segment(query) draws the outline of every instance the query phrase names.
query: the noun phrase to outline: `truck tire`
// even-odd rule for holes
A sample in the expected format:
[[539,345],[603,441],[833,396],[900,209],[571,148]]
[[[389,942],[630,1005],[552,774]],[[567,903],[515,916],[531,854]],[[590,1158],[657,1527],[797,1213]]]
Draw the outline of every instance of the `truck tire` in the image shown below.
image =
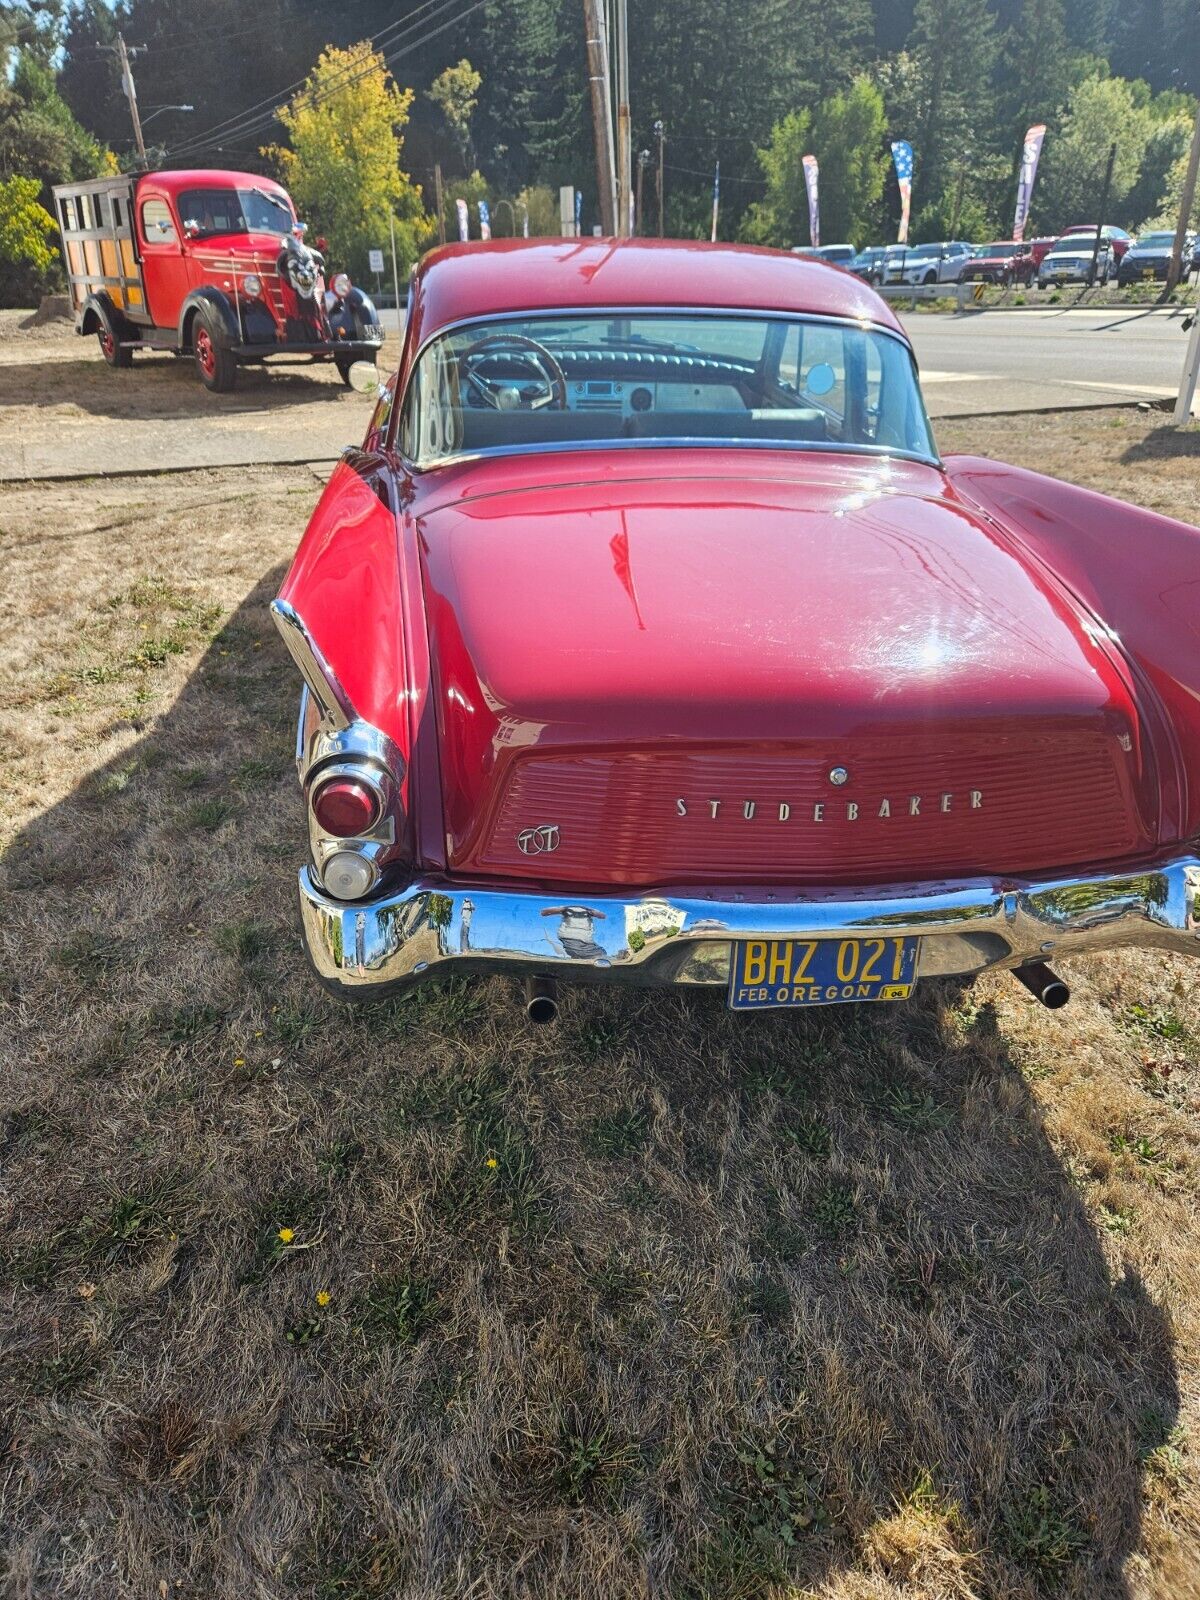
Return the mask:
[[334,362],[344,387],[350,388],[350,369],[357,357],[353,358],[339,357],[335,356]]
[[196,314],[192,327],[192,343],[197,373],[205,387],[214,392],[227,392],[234,389],[237,376],[237,362],[232,353],[222,344],[214,319],[208,311],[202,308]]
[[133,363],[133,351],[121,346],[115,333],[109,327],[101,326],[98,330],[98,340],[103,357],[109,366],[118,369],[129,369]]

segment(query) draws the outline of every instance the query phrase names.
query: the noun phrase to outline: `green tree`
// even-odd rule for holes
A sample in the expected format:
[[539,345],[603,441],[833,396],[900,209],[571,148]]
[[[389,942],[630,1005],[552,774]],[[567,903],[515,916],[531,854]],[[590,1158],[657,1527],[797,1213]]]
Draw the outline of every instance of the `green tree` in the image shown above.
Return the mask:
[[50,203],[49,188],[53,183],[96,176],[116,168],[111,155],[78,123],[57,91],[53,69],[31,49],[17,51],[10,83],[0,79],[0,178],[16,173],[37,179],[45,205]]
[[0,305],[28,305],[51,284],[59,253],[50,242],[57,229],[52,217],[39,202],[40,185],[36,179],[17,175],[0,182]]
[[847,89],[838,92],[819,106],[813,122],[813,152],[819,160],[822,236],[828,240],[852,242],[860,247],[868,242],[876,225],[884,189],[888,161],[884,104],[878,88],[866,75],[859,75]]
[[435,78],[427,97],[440,109],[455,140],[464,166],[471,164],[471,120],[477,106],[482,77],[464,57],[455,65],[447,67]]
[[[1138,105],[1131,85],[1122,79],[1091,75],[1075,87],[1066,106],[1048,133],[1032,209],[1039,231],[1053,231],[1082,221],[1113,221],[1138,177],[1155,122],[1149,109]],[[1116,156],[1109,196],[1108,217],[1097,218],[1109,150],[1116,143]]]
[[914,145],[914,208],[937,202],[949,185],[956,184],[959,162],[978,158],[984,150],[993,112],[991,77],[996,51],[993,17],[984,0],[917,0],[910,48],[916,60],[920,90],[915,130],[909,135]]
[[813,153],[819,162],[821,231],[825,241],[865,243],[875,224],[884,186],[887,163],[883,98],[877,86],[865,74],[821,103],[811,116],[806,110],[792,111],[774,126],[770,144],[758,153],[767,192],[765,198],[750,205],[741,232],[750,242],[788,246],[809,239],[807,197],[802,164],[803,155]]
[[262,153],[273,160],[298,207],[318,232],[329,237],[335,259],[360,277],[366,272],[368,248],[386,244],[390,217],[395,219],[398,252],[407,271],[429,234],[429,219],[423,209],[421,191],[402,169],[402,131],[407,122],[414,93],[396,87],[381,55],[364,41],[343,50],[330,46],[323,52],[301,91],[277,113],[291,140],[290,148],[271,147]]
[[743,238],[752,243],[788,246],[808,240],[808,212],[802,158],[812,151],[812,119],[807,109],[788,112],[772,129],[770,143],[757,152],[766,186],[766,196],[749,207],[742,229]]

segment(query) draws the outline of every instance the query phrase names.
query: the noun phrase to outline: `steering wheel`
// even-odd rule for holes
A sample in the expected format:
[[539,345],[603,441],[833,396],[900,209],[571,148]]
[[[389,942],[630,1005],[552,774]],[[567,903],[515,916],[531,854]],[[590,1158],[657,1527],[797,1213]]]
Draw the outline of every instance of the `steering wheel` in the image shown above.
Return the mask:
[[[458,357],[459,379],[475,391],[487,406],[497,410],[527,409],[533,411],[551,406],[565,412],[568,408],[567,385],[562,368],[551,352],[532,338],[516,333],[501,333],[486,335],[474,343]],[[517,387],[511,383],[494,389],[474,370],[473,363],[478,356],[506,350],[519,352],[523,360],[533,367],[546,392],[526,404]]]

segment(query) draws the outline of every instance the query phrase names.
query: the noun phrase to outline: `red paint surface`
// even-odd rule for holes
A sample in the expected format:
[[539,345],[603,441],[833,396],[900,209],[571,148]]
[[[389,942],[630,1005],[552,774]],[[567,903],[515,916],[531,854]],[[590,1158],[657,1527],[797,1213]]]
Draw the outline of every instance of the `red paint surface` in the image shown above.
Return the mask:
[[[138,180],[135,189],[136,228],[148,305],[156,327],[175,327],[183,302],[192,290],[210,283],[233,295],[230,271],[214,271],[213,261],[228,261],[231,252],[245,259],[244,272],[273,272],[281,245],[280,236],[255,233],[213,235],[193,242],[184,236],[177,196],[193,188],[257,188],[284,201],[295,215],[287,190],[271,180],[247,173],[221,169],[194,169],[151,173]],[[162,199],[171,211],[177,237],[173,240],[147,239],[142,226],[142,206],[147,199]]]
[[[1147,852],[1157,839],[1156,784],[1124,666],[1088,629],[1066,596],[1001,533],[960,501],[933,467],[778,452],[665,451],[632,457],[516,458],[475,464],[455,484],[429,474],[411,506],[421,537],[434,661],[450,864],[460,872],[641,885],[679,881],[866,881],[933,872],[1019,873]],[[520,854],[519,831],[557,822],[563,839],[551,862]],[[827,780],[838,764],[852,774],[844,789]]]

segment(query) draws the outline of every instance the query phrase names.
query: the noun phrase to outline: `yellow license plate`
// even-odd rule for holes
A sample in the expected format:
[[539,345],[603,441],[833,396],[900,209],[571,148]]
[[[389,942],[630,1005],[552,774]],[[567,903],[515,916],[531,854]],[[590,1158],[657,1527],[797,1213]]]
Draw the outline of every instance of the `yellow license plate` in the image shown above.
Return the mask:
[[733,943],[728,1002],[731,1009],[756,1009],[909,999],[915,987],[919,940],[916,936],[874,936],[866,938],[746,940]]

